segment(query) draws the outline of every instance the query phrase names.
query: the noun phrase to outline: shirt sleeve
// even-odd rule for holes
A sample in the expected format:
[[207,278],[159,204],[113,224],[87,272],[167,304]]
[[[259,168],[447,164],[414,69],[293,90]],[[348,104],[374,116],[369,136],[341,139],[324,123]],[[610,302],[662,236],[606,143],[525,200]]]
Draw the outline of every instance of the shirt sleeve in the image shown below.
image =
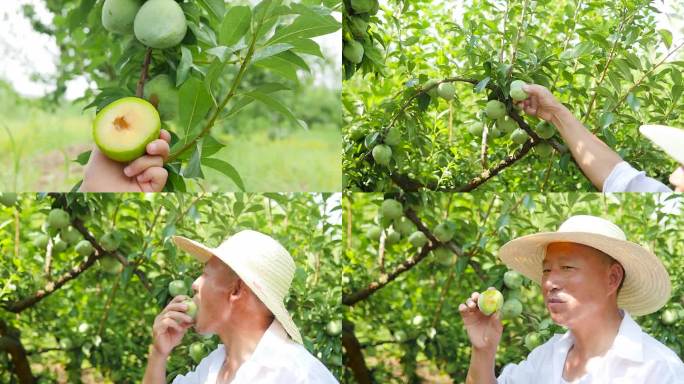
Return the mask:
[[645,172],[636,170],[628,163],[624,161],[617,164],[613,169],[604,182],[603,189],[603,193],[622,192],[672,192],[672,190],[662,183],[652,178],[646,176]]
[[526,384],[536,382],[538,382],[541,373],[538,367],[544,354],[550,343],[548,342],[536,348],[529,354],[527,358],[518,364],[507,364],[503,369],[501,373],[497,378],[497,384]]

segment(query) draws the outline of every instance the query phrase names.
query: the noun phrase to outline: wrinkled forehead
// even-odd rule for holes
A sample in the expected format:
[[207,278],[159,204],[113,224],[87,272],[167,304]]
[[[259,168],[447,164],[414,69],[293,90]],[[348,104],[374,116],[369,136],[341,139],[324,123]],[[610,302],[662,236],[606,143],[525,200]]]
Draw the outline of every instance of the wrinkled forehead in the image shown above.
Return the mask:
[[555,242],[547,245],[543,264],[547,264],[554,261],[580,260],[583,261],[593,260],[611,262],[615,259],[597,249],[583,244],[567,242]]

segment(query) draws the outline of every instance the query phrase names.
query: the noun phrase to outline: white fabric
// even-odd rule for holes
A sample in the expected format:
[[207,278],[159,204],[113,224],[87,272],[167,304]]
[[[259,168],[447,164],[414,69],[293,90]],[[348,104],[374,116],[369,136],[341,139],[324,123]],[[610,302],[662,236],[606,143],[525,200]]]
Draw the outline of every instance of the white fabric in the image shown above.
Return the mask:
[[[583,384],[604,384],[609,383],[632,384],[644,384],[648,383],[669,384],[684,383],[684,364],[674,352],[642,330],[626,311],[613,344],[603,357],[592,359],[586,366],[587,373],[572,383]],[[525,360],[518,364],[506,365],[497,380],[498,384],[562,384],[562,374],[567,354],[574,342],[571,330],[562,335],[558,334],[542,345],[534,349]]]
[[620,192],[673,192],[670,188],[658,181],[645,175],[645,172],[636,170],[628,163],[623,161],[615,166],[604,182],[603,189],[603,193]]
[[[291,340],[282,326],[278,321],[274,321],[262,337],[250,358],[240,366],[231,384],[338,384],[338,382],[323,364],[313,356],[301,345]],[[215,384],[226,356],[224,345],[220,344],[217,349],[201,360],[195,370],[185,375],[179,375],[174,379],[173,384]]]

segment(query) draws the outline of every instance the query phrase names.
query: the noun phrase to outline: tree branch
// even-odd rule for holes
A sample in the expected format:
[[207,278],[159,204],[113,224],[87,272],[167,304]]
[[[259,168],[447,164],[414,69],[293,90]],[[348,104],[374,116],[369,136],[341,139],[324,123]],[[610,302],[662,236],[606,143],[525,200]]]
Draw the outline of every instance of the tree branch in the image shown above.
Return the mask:
[[344,364],[351,370],[356,382],[360,384],[372,384],[373,380],[372,376],[365,362],[361,345],[354,332],[354,324],[344,318],[343,320],[342,344],[346,352],[344,355]]
[[148,71],[151,60],[152,48],[147,48],[144,60],[141,68],[141,72],[139,80],[137,84],[136,93],[136,97],[141,98],[143,97],[144,86],[147,79]]

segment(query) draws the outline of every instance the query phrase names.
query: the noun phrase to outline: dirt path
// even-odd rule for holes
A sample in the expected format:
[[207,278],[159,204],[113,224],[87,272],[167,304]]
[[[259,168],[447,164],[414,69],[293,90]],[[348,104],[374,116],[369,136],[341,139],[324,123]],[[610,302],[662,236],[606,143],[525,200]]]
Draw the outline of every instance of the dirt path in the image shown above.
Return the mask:
[[[83,172],[83,167],[74,161],[79,154],[92,148],[90,144],[80,144],[67,147],[64,151],[53,150],[34,159],[35,168],[41,173],[35,186],[34,190],[49,192],[57,188],[61,191],[66,191],[70,190],[74,183],[70,182],[75,178],[79,180]],[[69,162],[67,171],[65,160]]]

